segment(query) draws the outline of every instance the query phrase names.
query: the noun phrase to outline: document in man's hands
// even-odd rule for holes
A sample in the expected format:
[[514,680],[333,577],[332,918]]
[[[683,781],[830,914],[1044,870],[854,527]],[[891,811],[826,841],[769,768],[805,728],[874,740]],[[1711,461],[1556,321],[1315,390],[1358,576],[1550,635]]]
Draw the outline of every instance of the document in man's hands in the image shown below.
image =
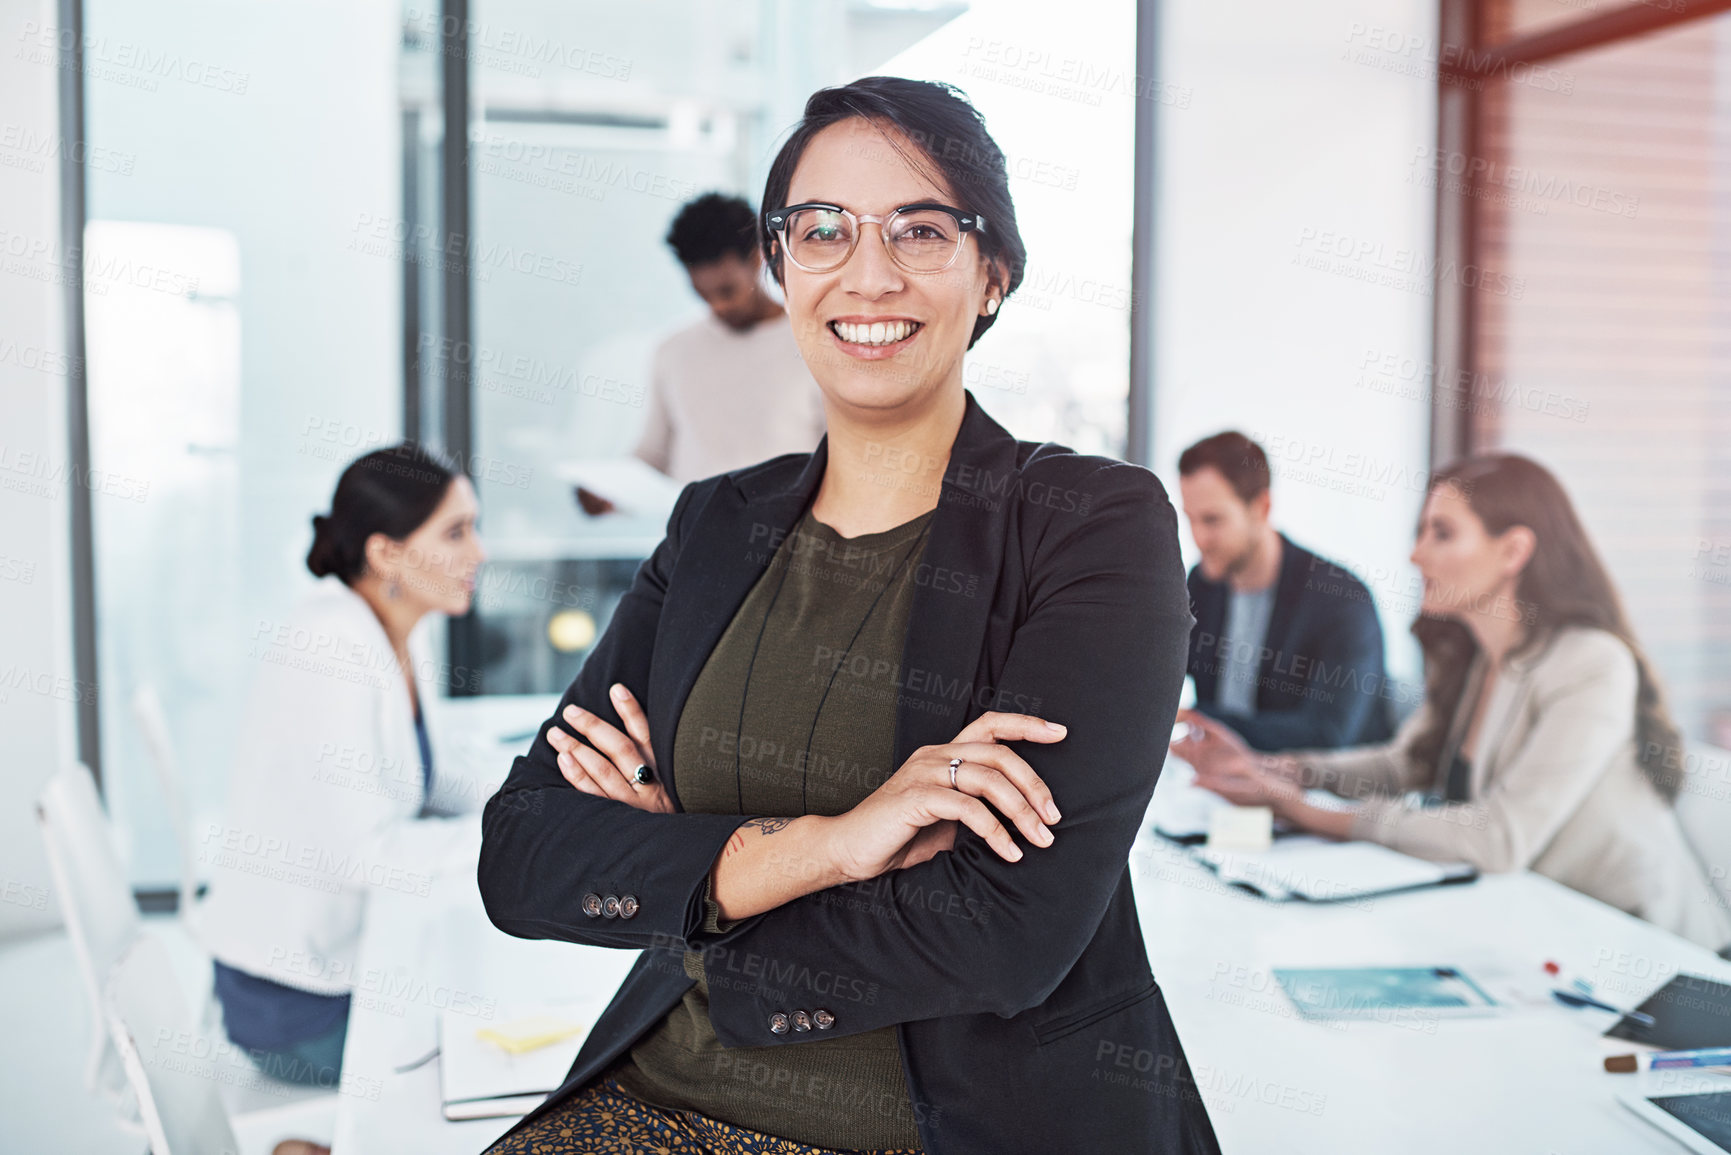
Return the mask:
[[1200,861],[1213,868],[1222,881],[1273,901],[1300,900],[1315,902],[1340,901],[1424,887],[1470,881],[1477,877],[1477,870],[1467,863],[1436,863],[1408,856],[1374,843],[1359,841],[1339,842],[1308,835],[1281,839],[1263,851],[1237,851],[1197,847],[1191,852]]
[[572,483],[612,502],[619,512],[630,515],[663,519],[669,514],[684,487],[633,456],[579,460],[559,463],[554,472],[560,479]]

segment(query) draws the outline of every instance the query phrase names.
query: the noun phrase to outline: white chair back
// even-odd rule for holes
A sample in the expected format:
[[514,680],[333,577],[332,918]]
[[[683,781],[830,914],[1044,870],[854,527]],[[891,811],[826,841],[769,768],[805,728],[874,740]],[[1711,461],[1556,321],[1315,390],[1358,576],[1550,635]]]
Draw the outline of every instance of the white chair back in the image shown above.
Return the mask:
[[195,852],[190,832],[190,820],[166,713],[153,685],[147,681],[138,687],[132,700],[132,711],[142,736],[147,755],[156,773],[176,841],[180,867],[179,894],[179,915],[190,926],[196,923],[197,877]]
[[1720,901],[1731,909],[1731,750],[1702,743],[1690,743],[1685,747],[1684,779],[1675,804],[1678,819],[1691,846],[1706,871]]
[[141,934],[115,964],[105,991],[106,1020],[138,1103],[153,1155],[239,1155],[239,1146],[218,1091],[219,1080],[228,1073],[217,1068],[239,1054],[228,1047],[214,1047],[208,1037],[200,1035],[182,997],[180,985],[163,944],[151,934]]
[[122,1095],[126,1087],[109,1046],[101,992],[113,965],[140,932],[140,917],[91,774],[82,764],[74,764],[53,775],[38,798],[36,813],[70,941],[85,985],[95,1030],[85,1074],[86,1086],[115,1099]]

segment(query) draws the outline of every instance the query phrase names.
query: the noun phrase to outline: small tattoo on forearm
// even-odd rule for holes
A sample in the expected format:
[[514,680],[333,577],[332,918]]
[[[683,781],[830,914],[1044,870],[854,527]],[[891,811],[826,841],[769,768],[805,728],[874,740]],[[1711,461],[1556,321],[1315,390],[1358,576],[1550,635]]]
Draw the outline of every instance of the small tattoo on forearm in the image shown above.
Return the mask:
[[745,849],[746,841],[743,831],[748,828],[756,829],[766,836],[783,829],[795,819],[788,817],[763,817],[749,820],[736,829],[730,836],[722,853],[722,857],[729,857]]

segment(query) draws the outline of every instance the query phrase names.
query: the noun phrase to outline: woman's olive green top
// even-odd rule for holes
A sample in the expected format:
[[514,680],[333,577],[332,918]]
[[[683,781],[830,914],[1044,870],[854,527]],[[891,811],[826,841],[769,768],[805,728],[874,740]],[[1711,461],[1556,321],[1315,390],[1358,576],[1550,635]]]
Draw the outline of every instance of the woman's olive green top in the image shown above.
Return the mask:
[[[920,559],[932,513],[880,534],[844,539],[807,513],[777,550],[771,564],[736,613],[696,681],[680,717],[673,753],[681,805],[688,812],[772,816],[837,815],[854,807],[894,773],[894,746],[900,665]],[[687,951],[684,966],[697,983],[659,1025],[641,1038],[610,1072],[635,1097],[664,1108],[696,1111],[722,1121],[815,1146],[839,1149],[916,1148],[921,1144],[894,1026],[826,1040],[818,1007],[803,1008],[814,1021],[809,1040],[793,1047],[722,1049],[709,1019],[708,993],[711,982],[775,987],[775,960],[713,956],[707,969],[697,954]],[[837,1002],[870,1002],[876,995],[871,975],[837,975],[831,984]],[[709,930],[719,929],[719,911],[709,901]]]

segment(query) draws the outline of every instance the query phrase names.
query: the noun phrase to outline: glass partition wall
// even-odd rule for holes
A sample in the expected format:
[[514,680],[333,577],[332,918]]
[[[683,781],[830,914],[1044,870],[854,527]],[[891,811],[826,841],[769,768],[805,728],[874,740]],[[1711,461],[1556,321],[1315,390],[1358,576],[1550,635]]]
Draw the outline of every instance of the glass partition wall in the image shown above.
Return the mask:
[[86,167],[85,296],[91,459],[94,472],[132,479],[126,498],[95,502],[93,528],[102,785],[132,880],[142,890],[171,890],[181,874],[174,820],[179,808],[195,857],[200,833],[220,818],[248,686],[263,662],[307,656],[272,640],[294,600],[312,580],[304,565],[313,513],[326,510],[339,470],[366,447],[401,436],[403,263],[389,231],[402,214],[400,18],[391,6],[319,0],[291,5],[212,5],[189,0],[86,0],[85,127],[90,145],[127,163]]

